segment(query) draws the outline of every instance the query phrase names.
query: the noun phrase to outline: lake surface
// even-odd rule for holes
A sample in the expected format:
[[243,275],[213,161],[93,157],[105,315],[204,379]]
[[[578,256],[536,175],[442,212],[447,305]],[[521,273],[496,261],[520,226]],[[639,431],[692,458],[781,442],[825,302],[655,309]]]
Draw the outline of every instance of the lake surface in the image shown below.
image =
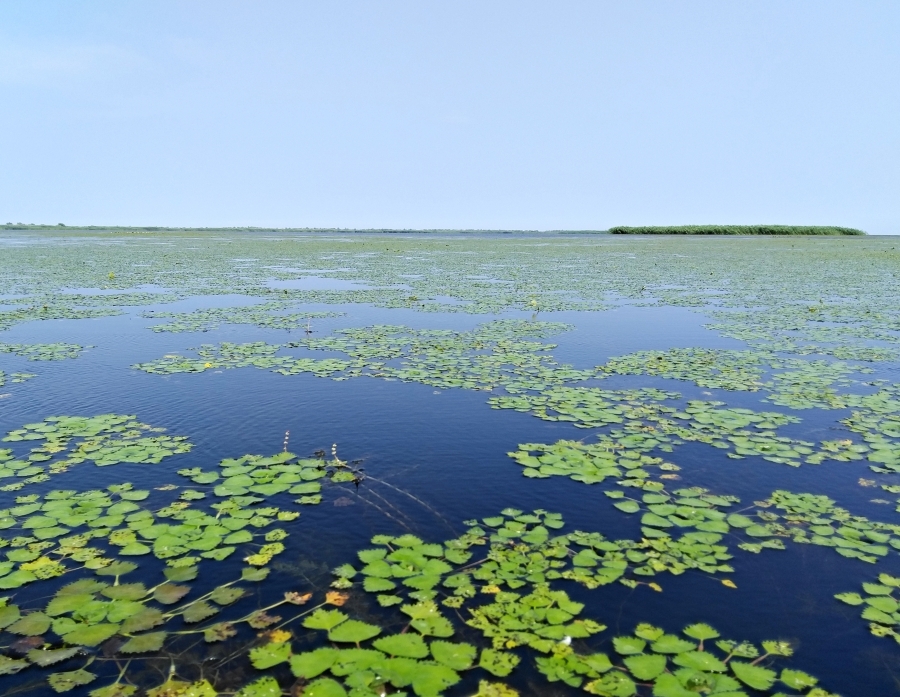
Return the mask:
[[[900,581],[900,395],[897,391],[900,257],[896,238],[663,239],[586,236],[127,234],[20,232],[0,240],[0,432],[9,433],[0,492],[6,607],[0,677],[6,694],[186,695],[365,694],[695,694],[885,695],[899,693],[900,647],[894,637]],[[110,499],[94,513],[70,509],[77,493],[104,490]],[[59,422],[49,417],[93,417],[133,414],[133,421]],[[269,570],[261,580],[239,580],[255,569]],[[779,490],[823,499],[772,497]],[[232,463],[248,453],[275,459]],[[702,623],[715,633],[681,630]]]

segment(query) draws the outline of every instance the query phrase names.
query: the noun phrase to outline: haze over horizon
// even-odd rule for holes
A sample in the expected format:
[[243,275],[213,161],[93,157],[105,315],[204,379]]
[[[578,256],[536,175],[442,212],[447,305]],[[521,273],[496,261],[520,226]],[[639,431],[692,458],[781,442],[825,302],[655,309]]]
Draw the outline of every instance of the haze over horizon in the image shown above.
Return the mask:
[[90,225],[217,227],[221,226],[443,229],[603,230],[615,225],[746,224],[839,225],[878,234],[900,234],[900,137],[896,121],[900,108],[900,5],[894,2],[628,3],[414,3],[178,2],[78,4],[14,0],[0,4],[0,142],[4,164],[0,181],[0,222]]

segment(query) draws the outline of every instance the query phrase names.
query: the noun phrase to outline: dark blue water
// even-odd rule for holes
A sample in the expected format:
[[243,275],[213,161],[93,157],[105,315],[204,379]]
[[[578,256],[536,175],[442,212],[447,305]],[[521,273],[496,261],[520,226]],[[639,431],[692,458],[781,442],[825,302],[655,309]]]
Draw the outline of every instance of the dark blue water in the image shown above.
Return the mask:
[[[600,489],[562,478],[527,479],[505,453],[525,442],[551,442],[563,438],[590,439],[591,432],[512,411],[489,409],[486,393],[364,378],[340,382],[306,375],[287,377],[252,368],[168,376],[147,375],[128,366],[205,343],[252,341],[285,342],[296,336],[285,331],[229,326],[207,333],[154,333],[146,328],[161,321],[139,317],[140,307],[123,316],[89,320],[32,322],[2,333],[5,343],[66,342],[97,345],[75,361],[35,362],[0,354],[1,369],[39,373],[31,382],[0,388],[0,428],[4,432],[53,415],[135,414],[141,421],[190,438],[194,450],[154,465],[80,466],[41,487],[89,489],[127,480],[142,488],[180,480],[174,471],[186,467],[214,468],[219,460],[248,453],[269,454],[281,451],[286,430],[290,432],[290,451],[304,455],[336,445],[341,459],[362,459],[367,478],[360,487],[328,488],[322,505],[303,507],[300,519],[283,525],[291,534],[261,597],[241,602],[262,604],[286,590],[306,591],[329,580],[328,569],[354,559],[373,534],[412,532],[427,540],[445,540],[464,531],[463,520],[493,515],[509,506],[527,510],[538,508],[562,512],[571,529],[598,531],[611,538],[639,537],[639,521],[612,508]],[[880,571],[900,575],[900,559],[895,552],[875,565],[841,557],[829,548],[788,544],[788,550],[750,554],[734,549],[736,592],[700,572],[658,577],[664,593],[612,584],[589,592],[571,583],[568,592],[588,605],[583,614],[611,627],[591,644],[598,650],[610,650],[609,638],[644,620],[674,630],[704,620],[735,640],[789,639],[798,647],[791,666],[818,676],[825,687],[846,697],[896,694],[900,655],[893,640],[872,637],[856,609],[834,601],[832,594],[855,589]],[[891,523],[896,517],[892,507],[869,502],[879,491],[858,486],[857,480],[870,474],[864,463],[831,463],[794,469],[755,458],[731,461],[719,449],[688,443],[666,457],[682,467],[683,484],[740,496],[747,506],[778,488],[827,494],[855,513]],[[573,323],[575,330],[552,338],[556,359],[582,368],[601,364],[607,357],[640,350],[682,347],[743,348],[743,344],[703,329],[704,316],[683,308],[618,308],[607,312],[541,314],[540,319]],[[383,323],[425,328],[470,329],[492,317],[379,309],[363,306],[308,306],[307,310],[346,310],[345,317],[312,321],[319,337],[335,328]],[[689,383],[624,376],[603,382],[608,387],[658,386],[680,391],[690,398],[722,399],[732,405],[788,412],[759,402],[762,396],[699,390]],[[844,413],[802,411],[803,423],[784,432],[810,441],[837,437],[834,427]],[[210,587],[239,573],[240,559],[202,566],[199,587]],[[565,694],[566,689],[526,675],[514,683],[526,693]],[[158,307],[165,311],[184,311],[212,304],[209,297]],[[220,298],[216,305],[237,305],[236,298]],[[155,569],[156,561],[142,556],[144,567]],[[350,500],[350,505],[333,505],[339,496]]]

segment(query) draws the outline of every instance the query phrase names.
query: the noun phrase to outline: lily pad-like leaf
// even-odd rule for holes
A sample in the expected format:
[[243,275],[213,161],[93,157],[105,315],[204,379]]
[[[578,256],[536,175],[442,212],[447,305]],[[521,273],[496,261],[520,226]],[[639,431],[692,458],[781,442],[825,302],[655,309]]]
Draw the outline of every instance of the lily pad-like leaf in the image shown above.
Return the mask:
[[324,647],[312,651],[294,655],[290,659],[291,669],[295,677],[309,679],[314,678],[330,669],[341,654],[340,650],[328,647]]
[[233,603],[242,597],[245,593],[244,589],[224,586],[219,586],[210,593],[211,600],[219,605],[228,605]]
[[667,661],[666,657],[662,655],[641,654],[627,657],[623,660],[630,673],[640,680],[645,681],[652,680],[665,671]]
[[271,642],[251,649],[250,660],[254,667],[261,670],[280,664],[289,660],[291,655],[291,649],[290,642]]
[[224,622],[220,622],[204,630],[204,640],[208,643],[212,643],[226,640],[236,635],[237,631],[232,623]]
[[431,636],[447,638],[452,636],[455,631],[452,624],[445,618],[439,615],[413,619],[409,624],[422,634],[426,636]]
[[144,605],[136,601],[117,600],[110,603],[106,617],[107,621],[115,623],[119,623],[129,617],[139,613],[144,609]]
[[706,624],[700,623],[687,626],[683,631],[684,634],[692,638],[702,641],[718,638],[720,635],[718,631]]
[[783,669],[780,677],[780,681],[793,689],[802,690],[813,687],[818,683],[818,679],[801,671],[793,670],[785,668]]
[[207,559],[212,559],[217,561],[221,561],[228,557],[235,551],[235,547],[231,546],[224,546],[226,547],[221,547],[208,551],[202,552],[200,556]]
[[131,572],[137,569],[138,565],[131,562],[115,562],[104,567],[95,570],[95,574],[102,576],[120,576]]
[[146,630],[160,625],[164,623],[164,619],[160,610],[156,608],[146,608],[124,619],[122,626],[122,631],[129,634]]
[[680,666],[685,667],[702,672],[726,672],[727,668],[726,664],[710,653],[706,651],[690,651],[676,655],[673,662]]
[[132,542],[127,544],[119,550],[119,555],[126,556],[139,556],[148,554],[152,552],[151,548],[139,542]]
[[131,697],[137,690],[137,686],[129,685],[122,683],[115,683],[115,684],[95,689],[89,693],[90,697]]
[[640,509],[640,505],[638,502],[631,500],[623,500],[614,504],[613,503],[614,507],[626,513],[632,514],[638,512]]
[[318,609],[306,618],[303,623],[303,626],[310,629],[330,630],[349,618],[346,614],[338,610],[330,610]]
[[519,657],[514,654],[508,652],[491,649],[484,649],[481,654],[479,662],[479,666],[485,670],[498,677],[504,677],[510,674],[520,661]]
[[304,691],[304,697],[346,697],[347,694],[344,688],[337,682],[330,678],[321,678],[309,684]]
[[184,621],[188,623],[195,623],[201,621],[218,613],[219,609],[204,601],[192,603],[182,614]]
[[120,647],[119,651],[126,654],[154,652],[161,649],[167,635],[167,632],[153,632],[132,637],[124,644]]
[[69,644],[87,646],[95,646],[105,641],[117,633],[120,625],[108,623],[101,623],[92,625],[82,625],[63,635],[63,639]]
[[247,619],[247,623],[254,629],[262,629],[268,627],[281,621],[282,617],[269,614],[263,610],[259,610],[254,613]]
[[18,570],[1,578],[0,579],[0,589],[7,590],[18,588],[37,579],[37,577],[29,571],[22,569]]
[[613,644],[616,652],[622,655],[633,655],[642,653],[646,646],[646,641],[635,637],[626,636],[624,637],[617,637],[613,638]]
[[626,675],[617,671],[610,671],[597,680],[591,682],[584,686],[585,691],[591,694],[600,695],[604,697],[631,697],[636,694],[636,687],[634,681]]
[[420,697],[438,697],[449,687],[459,682],[460,677],[454,670],[444,665],[433,665],[422,663],[418,667],[412,682],[413,691]]
[[173,604],[177,602],[187,594],[190,590],[189,586],[178,585],[171,583],[164,583],[157,587],[154,592],[154,599],[163,604]]
[[241,580],[256,582],[264,580],[270,572],[270,570],[266,568],[259,568],[243,567],[241,575]]
[[147,595],[147,590],[143,583],[128,583],[114,586],[109,586],[101,590],[101,594],[111,599],[129,600],[134,601],[139,600]]
[[651,650],[657,653],[668,654],[675,654],[690,651],[696,647],[690,642],[686,641],[675,635],[664,635],[651,645]]
[[69,648],[44,650],[40,649],[33,649],[27,652],[26,657],[33,663],[42,667],[48,666],[70,658],[78,654],[82,649],[79,647],[71,647]]
[[745,684],[754,689],[761,690],[766,690],[770,688],[775,681],[777,675],[774,671],[760,666],[756,666],[748,663],[732,660],[729,665],[736,677]]
[[754,524],[754,520],[746,516],[739,514],[729,514],[726,519],[727,524],[732,527],[743,528],[749,527]]
[[12,633],[27,636],[38,636],[47,632],[52,621],[48,615],[42,612],[32,612],[23,616],[17,621],[8,627],[6,630]]
[[665,634],[664,630],[647,623],[639,623],[634,632],[635,636],[648,641],[655,641]]
[[423,640],[420,635],[409,633],[387,636],[383,637],[373,642],[375,648],[391,656],[398,656],[412,658],[423,658],[429,655],[429,649]]
[[378,593],[395,589],[397,584],[388,579],[374,576],[365,576],[363,583],[363,587],[366,592]]
[[234,545],[252,542],[253,536],[249,531],[243,530],[239,530],[230,534],[224,538],[223,542],[228,545]]
[[[699,693],[686,690],[674,674],[665,673],[658,677],[653,686],[653,693],[654,697],[693,697]],[[744,692],[730,692],[725,695],[736,695],[744,696]],[[634,694],[632,685],[631,692],[609,693],[610,694],[626,694],[630,695]]]
[[0,608],[0,629],[2,629],[17,621],[21,615],[19,608],[15,605],[6,605]]
[[190,581],[196,579],[198,572],[198,566],[185,566],[183,567],[169,567],[164,570],[164,574],[167,580],[177,583]]
[[123,491],[119,492],[119,496],[127,501],[142,501],[150,495],[150,492],[145,489],[138,490],[136,489],[133,491]]
[[379,626],[356,620],[351,619],[341,623],[328,632],[329,641],[357,643],[373,638],[382,632]]
[[283,693],[281,688],[276,680],[270,676],[266,676],[255,681],[244,687],[236,693],[235,697],[280,697]]
[[188,683],[170,678],[164,683],[147,691],[147,697],[216,697],[217,693],[212,687],[207,680],[203,680],[192,683]]
[[0,676],[16,674],[23,669],[29,666],[29,662],[25,660],[15,659],[0,655]]
[[856,606],[861,604],[866,601],[857,593],[853,592],[846,592],[844,593],[836,594],[834,597],[839,600],[850,605]]
[[432,655],[436,661],[454,670],[465,670],[471,667],[477,655],[477,649],[469,643],[462,643],[458,644],[444,641],[433,641],[430,646]]
[[99,592],[110,585],[92,578],[84,578],[64,586],[57,591],[56,596],[59,597],[66,595],[81,594],[89,594]]
[[81,669],[74,671],[54,673],[48,677],[48,682],[53,689],[58,693],[67,692],[77,687],[89,684],[98,676],[86,670]]

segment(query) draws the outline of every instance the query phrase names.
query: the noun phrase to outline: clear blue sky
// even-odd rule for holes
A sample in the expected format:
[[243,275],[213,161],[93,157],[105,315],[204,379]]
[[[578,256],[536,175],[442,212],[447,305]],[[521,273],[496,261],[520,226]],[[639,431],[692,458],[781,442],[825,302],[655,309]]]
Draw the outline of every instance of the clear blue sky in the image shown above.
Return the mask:
[[71,1],[5,0],[0,8],[0,221],[82,224],[602,229],[619,224],[747,223],[835,224],[900,235],[900,4],[897,0],[705,2],[429,2]]

